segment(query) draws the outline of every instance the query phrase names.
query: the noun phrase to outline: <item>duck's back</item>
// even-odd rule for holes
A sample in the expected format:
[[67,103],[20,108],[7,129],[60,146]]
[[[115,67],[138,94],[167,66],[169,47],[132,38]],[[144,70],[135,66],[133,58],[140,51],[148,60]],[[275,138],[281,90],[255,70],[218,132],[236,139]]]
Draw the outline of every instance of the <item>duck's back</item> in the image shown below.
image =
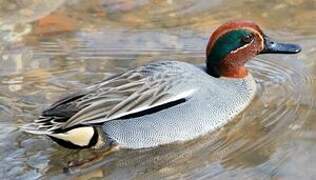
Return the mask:
[[139,148],[152,147],[173,142],[189,140],[205,134],[213,130],[222,126],[248,106],[254,96],[256,89],[255,83],[250,73],[246,78],[242,79],[216,78],[210,76],[202,69],[190,64],[184,63],[173,63],[166,71],[177,71],[173,78],[173,87],[169,89],[175,94],[180,94],[184,92],[190,92],[190,97],[143,112],[134,114],[123,118],[105,122],[102,128],[110,140],[124,148]]

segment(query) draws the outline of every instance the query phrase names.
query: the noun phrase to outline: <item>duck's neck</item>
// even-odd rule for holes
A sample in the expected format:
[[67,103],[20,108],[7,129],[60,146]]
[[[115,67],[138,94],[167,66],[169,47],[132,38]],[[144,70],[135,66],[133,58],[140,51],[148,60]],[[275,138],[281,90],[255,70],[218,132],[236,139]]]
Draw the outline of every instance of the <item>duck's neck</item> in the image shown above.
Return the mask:
[[221,66],[219,67],[220,69],[220,73],[221,71],[222,76],[226,77],[235,78],[243,78],[247,76],[248,75],[248,71],[246,67],[242,66],[234,67],[236,66]]
[[243,78],[247,76],[248,75],[248,71],[246,67],[245,68],[245,64],[252,56],[251,54],[244,58],[244,54],[234,53],[230,53],[232,54],[227,55],[224,59],[215,64],[211,61],[210,57],[208,57],[207,62],[207,71],[211,76],[218,77],[225,76],[223,77],[236,78]]
[[242,65],[243,66],[239,66],[235,64],[227,63],[228,64],[211,65],[207,64],[207,70],[208,74],[212,76],[217,78],[223,76],[223,77],[236,78],[243,78],[247,76],[248,75],[248,71],[246,67]]

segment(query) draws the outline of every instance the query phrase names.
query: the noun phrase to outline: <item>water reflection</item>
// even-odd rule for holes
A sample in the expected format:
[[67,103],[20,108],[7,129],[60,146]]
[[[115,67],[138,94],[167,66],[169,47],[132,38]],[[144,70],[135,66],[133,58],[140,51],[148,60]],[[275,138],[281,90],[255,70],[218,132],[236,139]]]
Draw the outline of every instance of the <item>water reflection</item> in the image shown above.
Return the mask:
[[[4,179],[14,178],[29,179],[54,177],[59,178],[74,176],[84,179],[95,177],[123,179],[178,178],[225,179],[233,177],[238,179],[259,177],[266,178],[309,178],[316,175],[311,167],[315,167],[315,124],[312,118],[316,115],[314,100],[315,94],[315,78],[316,38],[314,25],[316,2],[300,0],[272,1],[261,1],[244,0],[234,1],[218,0],[214,1],[174,0],[126,0],[112,1],[104,0],[82,1],[37,1],[27,0],[22,7],[17,1],[4,1],[0,3],[0,175]],[[102,150],[90,150],[76,151],[64,149],[53,143],[45,137],[35,136],[23,133],[18,128],[21,124],[32,121],[46,107],[59,97],[96,82],[112,74],[123,71],[129,67],[146,63],[159,59],[173,59],[195,63],[203,63],[205,45],[212,29],[228,20],[241,18],[254,20],[264,27],[269,35],[285,41],[295,41],[303,46],[303,52],[295,56],[261,56],[248,65],[256,79],[259,90],[255,99],[248,109],[225,127],[204,137],[183,144],[169,145],[153,149],[135,150],[123,150],[104,156]],[[70,163],[87,162],[85,166],[68,169]],[[29,14],[14,13],[22,11],[29,12]]]

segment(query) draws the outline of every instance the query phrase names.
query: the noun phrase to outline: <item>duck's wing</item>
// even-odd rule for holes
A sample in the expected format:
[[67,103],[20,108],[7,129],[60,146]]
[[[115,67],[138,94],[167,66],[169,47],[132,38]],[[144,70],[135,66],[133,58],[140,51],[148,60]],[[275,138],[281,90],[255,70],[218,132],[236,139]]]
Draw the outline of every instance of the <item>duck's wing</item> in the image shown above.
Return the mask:
[[194,87],[190,88],[182,89],[181,93],[170,90],[175,86],[182,82],[181,78],[177,77],[181,73],[179,70],[163,71],[159,71],[152,66],[147,65],[110,78],[103,81],[78,93],[74,94],[59,101],[43,112],[39,119],[34,121],[26,130],[28,132],[40,134],[59,131],[74,127],[78,125],[82,125],[95,124],[117,119],[130,115],[148,110],[166,104],[190,97],[194,90]]

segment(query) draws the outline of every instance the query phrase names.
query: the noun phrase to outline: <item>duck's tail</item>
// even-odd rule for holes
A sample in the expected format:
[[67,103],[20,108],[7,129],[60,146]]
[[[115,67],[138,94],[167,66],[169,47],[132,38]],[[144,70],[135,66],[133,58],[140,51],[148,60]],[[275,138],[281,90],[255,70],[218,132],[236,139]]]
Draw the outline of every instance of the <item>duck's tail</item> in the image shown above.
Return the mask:
[[26,125],[21,126],[21,130],[28,133],[39,135],[50,135],[53,133],[49,131],[46,130],[48,129],[44,129],[40,127],[38,123],[34,122],[35,123],[24,124]]
[[38,135],[46,135],[48,136],[57,143],[67,148],[88,148],[96,145],[99,137],[96,128],[92,126],[84,126],[66,130],[62,132],[56,132],[50,129],[49,129],[41,123],[39,123],[35,121],[34,123],[30,123],[25,125],[20,128],[25,132]]

